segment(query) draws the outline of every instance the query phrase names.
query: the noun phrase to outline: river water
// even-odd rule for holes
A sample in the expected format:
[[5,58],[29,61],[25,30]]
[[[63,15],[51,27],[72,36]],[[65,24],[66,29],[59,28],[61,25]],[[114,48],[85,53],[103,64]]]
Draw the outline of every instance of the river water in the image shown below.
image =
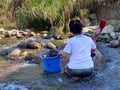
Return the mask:
[[29,64],[26,62],[16,62],[3,60],[3,58],[0,58],[0,65],[3,65],[1,66],[0,67],[2,69],[0,69],[3,74],[1,72],[0,79],[0,90],[120,90],[120,48],[113,48],[107,47],[107,44],[102,42],[99,42],[98,44],[98,48],[105,58],[105,62],[101,63],[101,65],[99,69],[91,78],[87,79],[82,79],[78,81],[74,81],[70,78],[63,74],[62,72],[58,73],[51,74],[49,73],[44,73],[43,69],[42,64],[38,65],[33,64]]

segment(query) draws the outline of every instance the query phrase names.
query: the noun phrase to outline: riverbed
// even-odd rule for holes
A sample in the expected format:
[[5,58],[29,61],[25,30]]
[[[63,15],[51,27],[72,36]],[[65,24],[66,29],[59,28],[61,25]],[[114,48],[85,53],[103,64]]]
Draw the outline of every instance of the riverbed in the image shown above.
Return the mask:
[[120,59],[119,61],[120,55],[120,48],[111,48],[107,46],[107,43],[102,42],[98,42],[97,44],[98,48],[105,58],[105,61],[100,65],[99,70],[96,71],[93,76],[87,79],[82,79],[78,81],[74,81],[70,78],[63,74],[62,71],[58,73],[48,73],[44,72],[43,68],[42,63],[38,64],[31,64],[25,61],[19,61],[3,60],[5,59],[1,57],[0,60],[0,68],[1,72],[0,79],[0,90],[120,90]]

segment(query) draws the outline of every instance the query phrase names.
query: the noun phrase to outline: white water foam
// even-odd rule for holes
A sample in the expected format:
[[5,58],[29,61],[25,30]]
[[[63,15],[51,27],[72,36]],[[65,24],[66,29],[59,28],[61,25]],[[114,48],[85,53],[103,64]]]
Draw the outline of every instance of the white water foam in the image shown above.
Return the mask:
[[5,84],[0,84],[0,90],[29,90],[24,86],[18,85],[13,83],[9,84],[7,84],[3,83]]
[[38,64],[31,64],[27,62],[23,62],[21,63],[16,65],[10,68],[13,70],[17,70],[24,67],[33,66],[38,66]]
[[1,72],[1,74],[5,73],[9,73],[11,70],[13,72],[18,70],[24,67],[29,67],[33,66],[31,67],[38,66],[38,64],[31,64],[27,62],[23,62],[18,64],[17,64],[13,66],[9,67],[4,70],[4,68]]

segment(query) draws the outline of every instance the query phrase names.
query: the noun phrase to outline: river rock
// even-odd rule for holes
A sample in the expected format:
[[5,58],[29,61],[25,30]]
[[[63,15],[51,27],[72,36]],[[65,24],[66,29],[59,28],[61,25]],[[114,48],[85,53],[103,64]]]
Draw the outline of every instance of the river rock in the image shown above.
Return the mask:
[[29,53],[24,59],[24,60],[30,62],[28,63],[40,64],[40,58],[39,57]]
[[115,32],[115,33],[117,37],[120,36],[120,32]]
[[46,31],[41,31],[40,34],[48,34],[50,32]]
[[13,49],[9,54],[9,56],[19,56],[21,54],[21,50],[17,48],[15,49]]
[[118,40],[120,43],[120,36],[118,36]]
[[5,31],[4,37],[7,38],[11,37],[12,32],[10,31],[6,32]]
[[108,43],[108,41],[109,43],[111,39],[108,33],[104,33],[106,34],[100,35],[99,40],[99,41],[103,41]]
[[36,33],[34,32],[30,32],[30,35],[28,36],[31,36],[35,37],[36,35]]
[[20,34],[25,37],[28,37],[28,32],[22,31],[23,30],[19,31],[19,35]]
[[42,45],[40,43],[33,41],[32,42],[28,42],[26,46],[27,48],[34,49],[38,49],[42,48]]
[[104,39],[106,43],[109,43],[111,39],[109,35],[107,34],[105,34]]
[[0,32],[3,31],[5,30],[2,28],[0,28]]
[[26,36],[27,37],[31,37],[31,36],[35,37],[36,36],[35,32],[34,32],[29,29],[25,29],[26,33],[27,33]]
[[16,35],[17,38],[23,38],[22,34],[18,33]]
[[69,38],[67,37],[69,36],[62,35],[58,38],[62,40]]
[[116,27],[115,31],[116,31],[120,32],[120,22]]
[[45,33],[40,35],[42,36],[40,37],[47,39],[49,39],[48,36],[49,35]]
[[83,25],[83,26],[87,26],[91,25],[91,23],[89,19],[88,18],[84,18]]
[[23,38],[23,37],[27,38],[32,36],[33,37],[37,36],[35,35],[37,34],[29,29],[25,29],[24,31],[22,30],[10,29],[12,30],[6,30],[0,29],[0,35],[2,35],[6,38],[11,38],[9,37],[14,36],[18,38]]
[[52,35],[52,39],[53,38],[56,40],[60,39],[61,35],[57,34]]
[[113,40],[116,39],[116,36],[114,32],[110,32],[110,36]]
[[109,33],[114,31],[114,27],[110,25],[107,25],[107,27],[106,25],[101,33]]
[[57,48],[56,45],[52,44],[54,43],[48,42],[47,41],[46,47],[52,49],[56,49]]
[[1,36],[0,34],[0,38],[4,38],[4,37],[3,33]]
[[90,14],[90,19],[96,20],[97,18],[96,14],[95,13],[91,13],[93,14]]
[[41,31],[40,34],[42,38],[48,38],[48,31]]
[[46,44],[44,42],[40,42],[40,43],[43,48]]
[[20,42],[17,46],[18,48],[25,49],[27,45],[25,42]]
[[19,58],[21,60],[25,58],[26,56],[27,58],[28,53],[29,52],[25,51],[22,53],[21,54]]
[[120,43],[118,40],[112,40],[111,42],[110,40],[109,46],[113,48],[119,47],[119,43]]
[[30,29],[26,29],[23,31],[30,33],[32,31]]

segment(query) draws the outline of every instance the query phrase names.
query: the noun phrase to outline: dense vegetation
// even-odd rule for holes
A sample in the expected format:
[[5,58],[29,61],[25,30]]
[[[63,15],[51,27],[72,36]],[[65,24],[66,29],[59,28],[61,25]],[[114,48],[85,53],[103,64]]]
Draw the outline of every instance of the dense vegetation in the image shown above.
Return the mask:
[[22,29],[29,28],[35,30],[49,30],[54,27],[55,27],[56,31],[57,32],[61,33],[63,30],[67,33],[69,33],[68,24],[70,19],[77,16],[84,20],[85,17],[89,17],[89,14],[92,13],[96,13],[99,7],[102,5],[110,4],[116,2],[120,0],[0,0],[0,27],[9,28],[9,29],[14,28]]

